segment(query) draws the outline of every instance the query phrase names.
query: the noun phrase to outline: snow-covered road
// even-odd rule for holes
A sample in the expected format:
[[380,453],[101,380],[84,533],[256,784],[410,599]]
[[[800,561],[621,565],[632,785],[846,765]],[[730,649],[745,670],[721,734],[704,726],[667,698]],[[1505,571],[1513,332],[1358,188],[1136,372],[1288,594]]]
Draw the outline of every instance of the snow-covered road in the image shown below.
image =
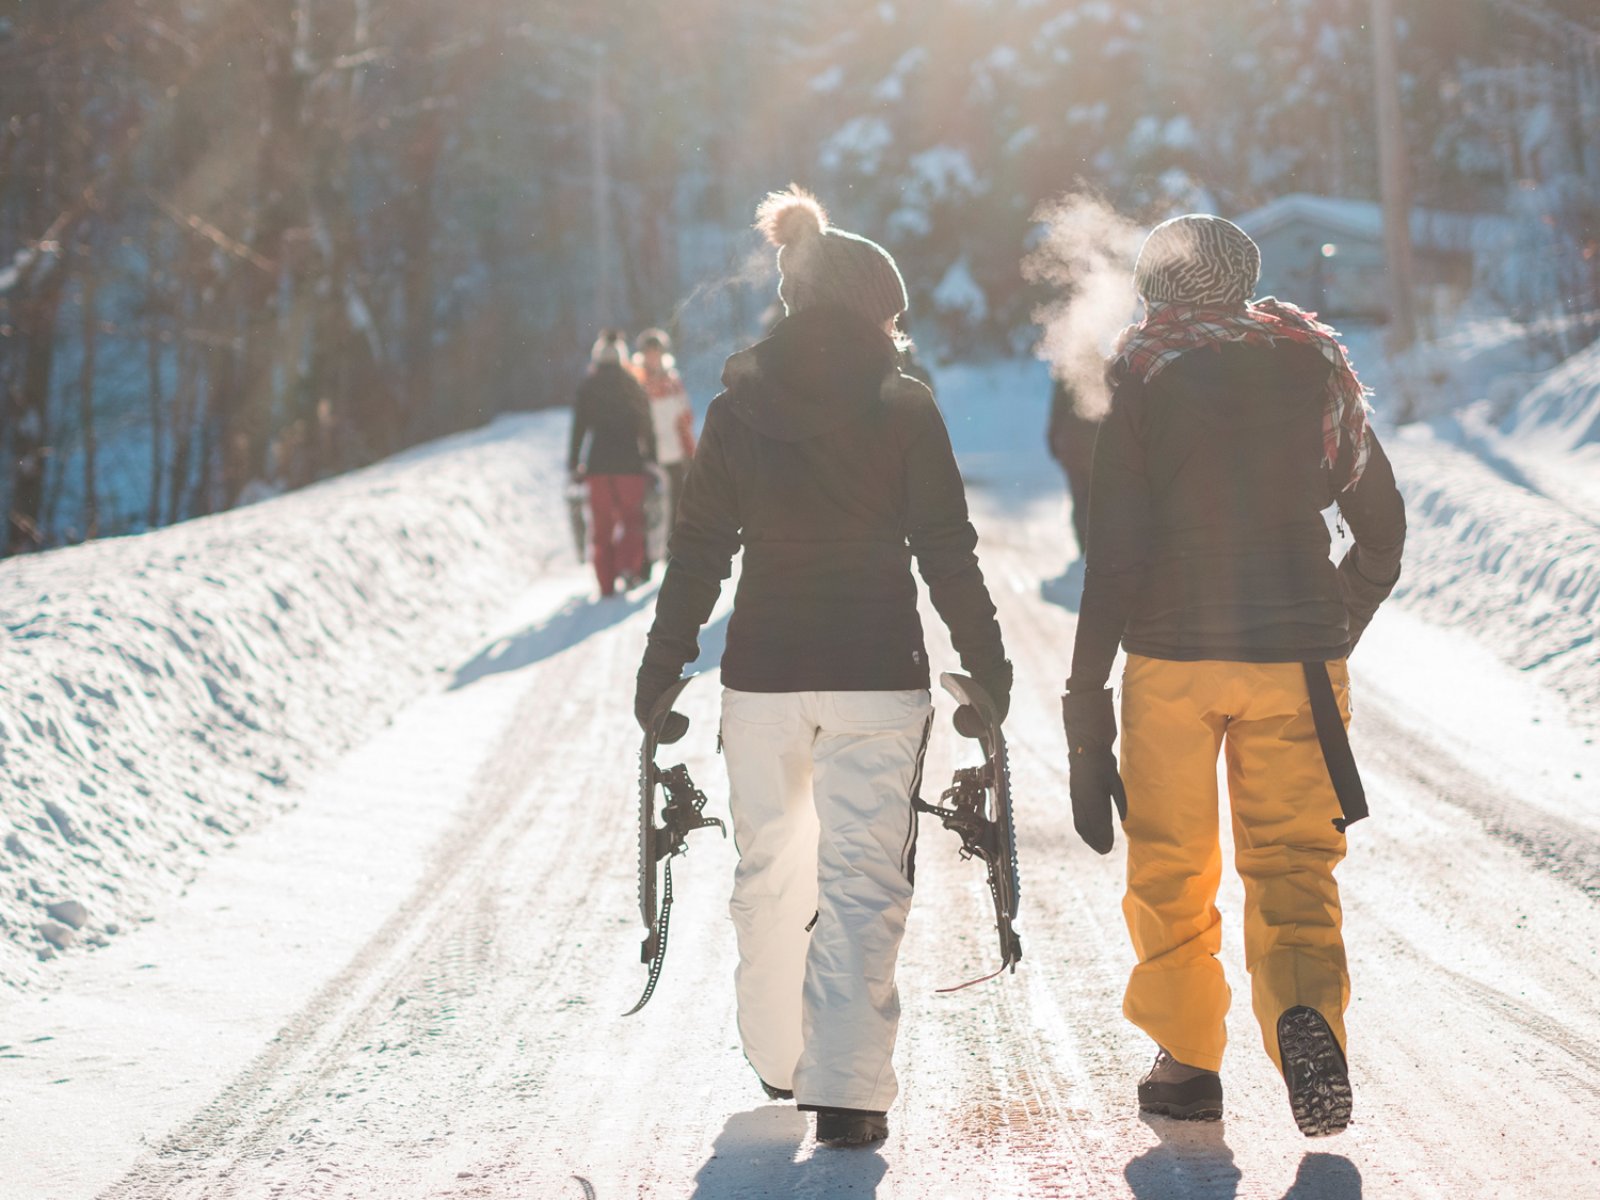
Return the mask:
[[[297,809],[245,838],[145,928],[63,965],[59,987],[0,1003],[0,1195],[22,1198],[417,1197],[1296,1197],[1564,1197],[1600,1194],[1600,756],[1554,701],[1472,642],[1385,609],[1354,662],[1357,746],[1374,806],[1342,870],[1355,994],[1349,1021],[1357,1123],[1342,1137],[1310,1144],[1297,1134],[1243,1002],[1234,1006],[1225,1123],[1195,1126],[1138,1116],[1132,1090],[1151,1050],[1118,1013],[1129,954],[1120,917],[1121,853],[1098,859],[1071,833],[1055,700],[1074,624],[1056,501],[1036,494],[980,505],[982,552],[1020,677],[1009,730],[1020,810],[1025,960],[1017,974],[947,996],[933,990],[987,970],[996,953],[980,873],[941,828],[925,827],[902,971],[901,1097],[879,1151],[816,1151],[793,1105],[766,1104],[736,1047],[732,1006],[731,845],[700,832],[679,867],[671,951],[657,997],[640,1016],[620,1018],[642,985],[634,895],[632,675],[650,617],[649,593],[598,604],[579,568],[554,572],[508,614],[503,636],[312,785]],[[715,678],[690,688],[684,760],[721,812],[727,792],[714,744]],[[1237,883],[1225,885],[1226,965],[1243,1001]],[[967,751],[940,720],[927,777],[941,783]]]

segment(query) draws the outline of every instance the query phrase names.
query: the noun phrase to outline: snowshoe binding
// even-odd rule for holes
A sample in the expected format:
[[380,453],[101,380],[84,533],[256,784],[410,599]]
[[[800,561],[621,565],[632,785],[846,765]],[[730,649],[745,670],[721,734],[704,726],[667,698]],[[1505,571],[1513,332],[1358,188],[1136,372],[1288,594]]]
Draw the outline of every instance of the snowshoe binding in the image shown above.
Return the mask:
[[[639,784],[639,912],[647,933],[641,945],[641,961],[648,966],[647,984],[638,1002],[624,1016],[638,1013],[652,997],[664,963],[673,895],[670,858],[686,852],[686,835],[697,829],[715,826],[726,836],[726,827],[720,819],[703,817],[706,795],[695,786],[683,763],[664,770],[654,762],[658,746],[678,741],[687,730],[687,719],[671,708],[693,677],[682,678],[664,693],[652,711],[641,749]],[[655,803],[658,786],[667,798],[660,813],[662,824],[656,825]]]
[[951,787],[941,794],[939,804],[930,804],[917,797],[913,801],[916,810],[936,816],[962,839],[961,858],[980,858],[986,865],[987,881],[994,903],[1002,966],[985,977],[939,991],[950,992],[990,979],[1015,966],[1022,956],[1021,941],[1014,929],[1020,892],[1007,751],[994,702],[978,683],[963,674],[943,673],[940,681],[946,691],[977,718],[975,730],[966,721],[958,722],[960,731],[978,740],[986,758],[980,766],[957,769]]

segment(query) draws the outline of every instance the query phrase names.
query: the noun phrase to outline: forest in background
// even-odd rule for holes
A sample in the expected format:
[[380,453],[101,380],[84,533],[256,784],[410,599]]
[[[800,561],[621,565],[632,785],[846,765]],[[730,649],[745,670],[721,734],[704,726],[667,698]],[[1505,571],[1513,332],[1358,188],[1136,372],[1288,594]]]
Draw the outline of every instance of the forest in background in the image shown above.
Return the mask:
[[[0,450],[5,555],[167,524],[323,478],[506,411],[567,402],[597,326],[667,324],[686,351],[726,349],[757,331],[771,302],[771,261],[747,226],[760,195],[793,179],[817,189],[841,224],[884,241],[906,271],[915,328],[939,354],[1026,352],[1039,293],[1021,274],[1041,204],[1067,191],[1092,193],[1136,222],[1201,208],[1232,215],[1290,191],[1374,200],[1378,192],[1369,0],[901,0],[897,3],[594,0],[14,0],[0,20]],[[1434,209],[1505,214],[1529,232],[1483,282],[1483,297],[1520,321],[1600,313],[1600,19],[1591,0],[1396,0],[1413,201]]]

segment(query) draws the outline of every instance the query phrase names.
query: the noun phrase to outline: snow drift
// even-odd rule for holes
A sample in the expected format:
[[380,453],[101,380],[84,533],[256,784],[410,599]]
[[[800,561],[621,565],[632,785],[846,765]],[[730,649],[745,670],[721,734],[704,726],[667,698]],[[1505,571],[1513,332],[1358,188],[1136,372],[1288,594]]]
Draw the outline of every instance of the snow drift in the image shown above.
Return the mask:
[[372,732],[427,685],[429,675],[468,654],[490,619],[555,558],[570,552],[555,471],[566,417],[555,413],[511,418],[288,496],[168,529],[0,563],[0,855],[0,983],[25,983],[58,948],[77,942],[99,943],[192,873],[197,859],[272,812],[294,803],[293,782]]
[[1503,471],[1443,439],[1430,427],[1415,426],[1399,431],[1387,444],[1406,500],[1409,532],[1396,601],[1434,622],[1460,628],[1486,642],[1503,659],[1565,695],[1577,720],[1591,725],[1600,711],[1600,645],[1594,634],[1600,615],[1600,523],[1504,476]]

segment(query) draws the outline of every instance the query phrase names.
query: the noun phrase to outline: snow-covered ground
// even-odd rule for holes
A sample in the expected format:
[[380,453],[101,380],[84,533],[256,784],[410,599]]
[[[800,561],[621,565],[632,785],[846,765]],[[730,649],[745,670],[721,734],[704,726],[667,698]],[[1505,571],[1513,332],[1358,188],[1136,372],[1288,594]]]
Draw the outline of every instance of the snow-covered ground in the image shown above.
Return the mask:
[[[675,873],[678,901],[665,977],[650,1008],[622,1020],[642,983],[634,895],[632,676],[651,614],[649,589],[602,604],[568,550],[559,500],[560,417],[506,423],[335,484],[196,526],[0,567],[0,611],[44,636],[10,645],[0,689],[25,674],[71,740],[4,718],[5,730],[5,819],[48,797],[104,839],[28,863],[0,854],[23,893],[4,914],[29,932],[41,897],[106,880],[153,919],[98,950],[25,965],[36,985],[0,999],[0,1193],[22,1197],[420,1196],[1346,1197],[1581,1196],[1599,1185],[1600,761],[1587,702],[1599,673],[1577,642],[1595,548],[1582,507],[1517,483],[1440,427],[1389,434],[1413,513],[1404,598],[1379,615],[1354,661],[1357,747],[1374,805],[1342,871],[1355,992],[1350,1022],[1358,1123],[1326,1144],[1300,1139],[1243,1004],[1231,1020],[1227,1122],[1198,1128],[1137,1116],[1131,1089],[1151,1050],[1119,1014],[1129,954],[1119,912],[1120,854],[1098,859],[1071,834],[1055,698],[1069,655],[1076,600],[1059,483],[1041,448],[1047,389],[1035,364],[947,369],[940,390],[974,495],[983,556],[1020,677],[1009,730],[1020,810],[1025,960],[1017,974],[949,996],[933,989],[975,975],[995,956],[980,876],[942,829],[926,829],[903,965],[902,1097],[881,1150],[819,1153],[792,1107],[765,1103],[737,1049],[732,1017],[731,846],[702,832]],[[690,688],[684,762],[722,810],[713,677]],[[1243,984],[1236,883],[1222,896],[1229,975]],[[970,754],[940,723],[927,773],[936,782]],[[152,781],[147,811],[122,786],[111,744]],[[186,787],[215,802],[227,833],[194,818]],[[252,774],[266,760],[284,763],[282,785]]]
[[570,552],[555,460],[567,428],[564,413],[507,419],[305,491],[154,533],[0,563],[0,817],[0,986],[40,979],[39,963],[75,941],[97,945],[148,915],[150,906],[237,835],[293,802],[293,786],[368,736],[470,652],[493,619]]

